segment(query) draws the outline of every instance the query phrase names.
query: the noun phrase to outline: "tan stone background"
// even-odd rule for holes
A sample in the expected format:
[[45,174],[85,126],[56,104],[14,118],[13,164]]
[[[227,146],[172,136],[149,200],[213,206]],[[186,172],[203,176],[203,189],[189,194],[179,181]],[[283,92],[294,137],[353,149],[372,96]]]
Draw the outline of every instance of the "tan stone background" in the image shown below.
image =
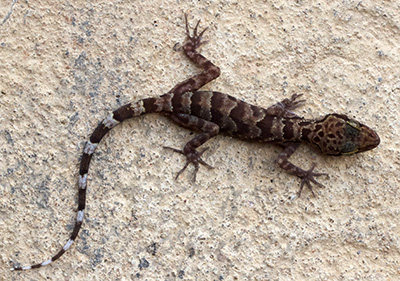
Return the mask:
[[[0,1],[0,280],[400,280],[400,221],[399,217],[400,119],[400,1],[394,1],[294,1],[90,1]],[[8,270],[14,264],[26,265],[46,260],[62,247],[70,234],[76,215],[78,162],[85,141],[97,124],[107,113],[132,100],[162,94],[179,82],[197,72],[179,50],[184,38],[183,13],[187,11],[192,24],[200,18],[202,27],[210,26],[202,52],[222,69],[221,77],[204,88],[228,93],[252,103],[266,107],[295,93],[303,93],[308,102],[296,112],[308,118],[335,112],[347,114],[376,129],[381,137],[381,145],[373,151],[349,157],[326,157],[303,144],[292,160],[306,169],[315,161],[318,170],[331,176],[320,180],[327,187],[318,189],[316,199],[307,190],[296,200],[300,180],[278,168],[274,162],[280,149],[272,145],[248,143],[222,136],[209,141],[206,157],[215,170],[200,169],[197,183],[192,183],[192,167],[175,182],[174,176],[184,163],[182,156],[163,149],[164,145],[179,147],[192,137],[192,133],[159,116],[147,116],[128,121],[111,132],[99,146],[90,171],[86,218],[78,240],[58,262],[38,270],[18,273]]]

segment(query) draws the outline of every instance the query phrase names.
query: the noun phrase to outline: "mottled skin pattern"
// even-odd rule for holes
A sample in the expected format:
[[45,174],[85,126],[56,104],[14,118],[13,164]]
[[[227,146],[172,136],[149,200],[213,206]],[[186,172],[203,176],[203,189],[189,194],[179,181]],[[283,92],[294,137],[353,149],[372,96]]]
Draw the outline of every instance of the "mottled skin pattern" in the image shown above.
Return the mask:
[[90,161],[101,139],[115,126],[127,119],[149,113],[158,113],[168,116],[181,126],[194,130],[199,130],[199,134],[185,144],[182,150],[167,147],[186,156],[186,164],[178,173],[177,178],[190,163],[195,167],[194,180],[200,164],[210,167],[201,157],[206,148],[198,152],[197,148],[216,135],[222,133],[245,140],[276,143],[284,148],[278,157],[277,162],[280,167],[300,178],[301,182],[299,197],[305,184],[313,192],[311,184],[322,185],[314,178],[326,174],[314,172],[315,163],[310,169],[305,170],[291,163],[288,159],[302,142],[310,143],[319,149],[323,154],[332,155],[346,155],[361,152],[375,148],[380,142],[378,135],[370,128],[344,115],[330,114],[318,119],[306,120],[291,111],[299,106],[305,100],[297,100],[301,95],[294,94],[290,99],[286,99],[266,109],[249,104],[234,97],[222,93],[210,91],[197,91],[204,85],[218,77],[221,70],[198,52],[197,48],[202,44],[201,39],[206,29],[197,34],[198,22],[191,36],[185,15],[187,40],[183,47],[184,53],[195,64],[202,69],[201,73],[178,84],[167,93],[159,97],[145,99],[124,105],[107,116],[98,126],[92,134],[84,149],[80,165],[78,186],[79,190],[79,202],[76,223],[70,238],[64,246],[56,255],[44,262],[30,266],[21,267],[16,264],[11,270],[26,270],[43,266],[52,263],[65,253],[76,239],[83,222],[86,197],[87,179]]

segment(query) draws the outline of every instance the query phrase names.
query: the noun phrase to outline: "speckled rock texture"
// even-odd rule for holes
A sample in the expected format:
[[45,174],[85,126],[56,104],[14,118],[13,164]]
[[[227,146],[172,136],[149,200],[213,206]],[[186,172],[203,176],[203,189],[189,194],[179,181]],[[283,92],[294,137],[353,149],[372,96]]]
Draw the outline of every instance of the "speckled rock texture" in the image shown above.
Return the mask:
[[[3,0],[0,9],[0,280],[400,280],[400,181],[400,1],[260,1],[29,1]],[[303,93],[307,103],[296,111],[300,115],[311,118],[335,112],[349,115],[375,129],[381,137],[381,145],[373,151],[347,157],[325,157],[306,145],[302,145],[291,159],[306,169],[316,162],[318,171],[328,173],[330,178],[320,178],[325,187],[316,189],[316,198],[307,190],[297,199],[299,180],[279,169],[274,161],[281,149],[273,145],[249,143],[220,135],[208,142],[205,158],[215,169],[202,168],[193,184],[191,167],[175,181],[175,174],[185,162],[185,158],[162,148],[166,146],[180,147],[194,135],[161,116],[151,115],[126,121],[107,135],[98,148],[89,173],[86,215],[78,240],[60,260],[39,270],[11,272],[12,264],[25,265],[44,261],[56,253],[68,239],[76,217],[78,165],[83,146],[94,128],[109,112],[130,101],[161,94],[199,71],[184,56],[180,48],[185,38],[183,12],[188,12],[191,24],[201,19],[201,27],[210,26],[204,37],[209,42],[201,47],[202,53],[222,69],[222,76],[204,88],[224,92],[258,105],[266,107],[296,93]]]

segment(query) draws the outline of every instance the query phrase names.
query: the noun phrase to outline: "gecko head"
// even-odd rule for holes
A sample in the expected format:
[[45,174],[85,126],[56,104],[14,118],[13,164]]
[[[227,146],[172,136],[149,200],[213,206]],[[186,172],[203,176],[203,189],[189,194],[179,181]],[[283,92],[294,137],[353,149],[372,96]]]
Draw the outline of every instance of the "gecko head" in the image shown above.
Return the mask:
[[329,155],[348,155],[365,151],[370,150],[378,146],[380,142],[380,139],[376,132],[368,127],[344,115],[334,114],[330,114],[315,122],[313,132],[310,134],[309,141],[320,149],[322,153]]

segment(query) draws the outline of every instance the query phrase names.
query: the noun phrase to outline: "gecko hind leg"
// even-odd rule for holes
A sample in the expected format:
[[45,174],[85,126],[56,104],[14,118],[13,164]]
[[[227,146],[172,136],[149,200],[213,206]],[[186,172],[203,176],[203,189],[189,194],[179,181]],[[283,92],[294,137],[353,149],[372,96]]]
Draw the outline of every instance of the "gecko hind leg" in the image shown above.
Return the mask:
[[185,54],[193,64],[197,66],[202,69],[202,72],[177,84],[176,86],[169,91],[169,93],[180,94],[187,92],[192,92],[196,91],[206,84],[220,76],[220,71],[219,67],[215,65],[208,59],[201,54],[197,49],[208,41],[202,41],[203,35],[208,28],[203,29],[199,34],[198,29],[200,23],[200,19],[193,30],[192,34],[190,34],[189,25],[187,17],[187,14],[185,14],[185,18],[186,38],[185,42],[182,48]]
[[184,14],[185,18],[185,24],[187,39],[189,42],[190,40],[192,44],[195,49],[202,45],[207,43],[209,41],[201,41],[203,35],[208,28],[209,27],[204,28],[200,33],[201,34],[197,34],[198,28],[199,25],[201,20],[198,20],[196,25],[194,29],[193,30],[193,35],[191,35],[189,29],[189,25],[187,15],[186,13]]
[[201,158],[202,154],[209,148],[205,148],[200,151],[195,150],[211,138],[217,135],[219,131],[219,126],[214,123],[192,115],[180,113],[177,114],[172,114],[168,115],[171,119],[180,125],[187,128],[192,129],[197,129],[203,132],[193,138],[184,145],[183,149],[178,149],[166,146],[164,148],[170,149],[186,156],[186,163],[182,169],[177,173],[176,180],[182,172],[187,168],[189,164],[193,164],[195,168],[193,180],[196,181],[196,176],[198,171],[201,164],[209,168],[214,168]]
[[201,151],[194,150],[189,152],[184,150],[180,150],[172,147],[164,146],[164,148],[173,150],[175,152],[185,155],[187,159],[186,163],[182,169],[178,171],[177,175],[176,175],[175,179],[179,179],[178,178],[182,172],[184,172],[188,165],[192,163],[195,167],[193,178],[194,183],[196,180],[196,176],[200,166],[199,164],[201,164],[205,166],[210,169],[214,168],[203,160],[201,158],[202,154],[207,150],[208,150],[208,146]]

